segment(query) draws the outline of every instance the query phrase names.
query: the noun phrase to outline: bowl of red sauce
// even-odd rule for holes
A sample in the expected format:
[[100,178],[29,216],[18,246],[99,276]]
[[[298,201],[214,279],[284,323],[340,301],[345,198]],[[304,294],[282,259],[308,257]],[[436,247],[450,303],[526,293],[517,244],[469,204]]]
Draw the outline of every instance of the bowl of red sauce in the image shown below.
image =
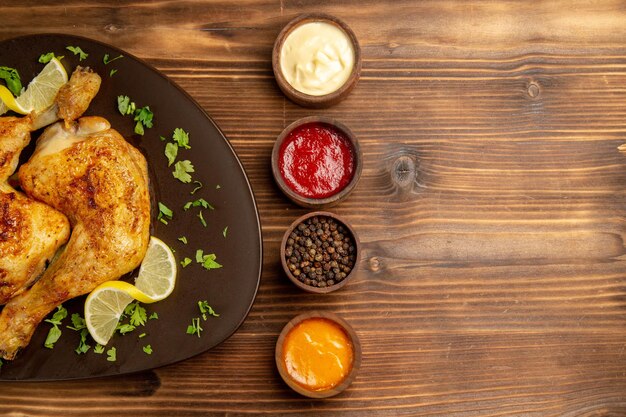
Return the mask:
[[357,138],[348,127],[335,119],[319,116],[312,116],[297,120],[284,129],[275,142],[272,154],[272,172],[277,185],[290,200],[303,207],[319,209],[331,207],[343,201],[355,188],[360,178],[362,169],[362,154]]
[[299,394],[312,398],[327,398],[338,394],[348,388],[355,378],[361,363],[361,346],[355,331],[345,320],[333,313],[315,311],[296,316],[284,327],[276,343],[275,356],[276,365],[280,375],[287,385]]

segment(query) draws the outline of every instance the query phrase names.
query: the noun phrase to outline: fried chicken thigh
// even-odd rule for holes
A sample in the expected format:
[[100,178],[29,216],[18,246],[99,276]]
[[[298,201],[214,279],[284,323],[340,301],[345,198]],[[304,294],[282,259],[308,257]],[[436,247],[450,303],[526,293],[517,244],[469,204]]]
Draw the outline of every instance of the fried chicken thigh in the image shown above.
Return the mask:
[[59,91],[52,106],[39,113],[34,113],[21,118],[13,117],[0,117],[0,305],[4,304],[12,297],[26,289],[43,271],[47,262],[52,258],[59,247],[67,241],[70,233],[69,222],[65,216],[53,208],[27,197],[10,186],[8,180],[17,167],[20,154],[30,141],[30,132],[62,118],[68,123],[83,114],[99,89],[101,79],[98,75],[85,68],[78,67],[69,80]]
[[141,262],[146,252],[149,238],[150,206],[146,160],[140,152],[130,144],[101,117],[85,117],[74,123],[58,123],[46,129],[38,141],[36,150],[30,160],[19,169],[19,176],[22,187],[28,195],[53,207],[67,216],[72,227],[72,233],[66,248],[31,288],[11,300],[0,314],[0,356],[11,361],[19,350],[28,344],[37,325],[57,306],[67,300],[91,291],[102,282],[116,279],[136,268]]
[[69,223],[65,216],[53,208],[29,198],[12,188],[8,182],[8,178],[15,171],[21,151],[30,142],[31,116],[22,118],[6,117],[0,118],[0,305],[4,304],[12,297],[20,293],[38,277],[44,269],[47,261],[51,259],[58,248],[67,241],[70,231]]

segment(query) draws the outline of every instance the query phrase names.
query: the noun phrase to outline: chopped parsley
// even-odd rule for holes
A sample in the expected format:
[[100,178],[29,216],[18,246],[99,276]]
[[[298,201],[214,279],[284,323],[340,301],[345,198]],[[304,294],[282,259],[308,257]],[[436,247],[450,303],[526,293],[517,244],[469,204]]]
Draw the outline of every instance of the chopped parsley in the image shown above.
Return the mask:
[[97,354],[101,354],[103,353],[105,349],[103,345],[97,344],[96,345],[94,348],[93,352]]
[[198,200],[192,201],[187,202],[183,207],[185,211],[192,207],[201,207],[212,210],[215,208],[203,198],[199,198]]
[[87,352],[88,352],[91,347],[86,341],[87,341],[87,336],[89,332],[87,328],[85,328],[80,331],[80,339],[79,344],[75,350],[76,354],[83,354]]
[[41,54],[38,60],[39,63],[46,64],[50,62],[53,58],[55,58],[59,60],[65,57],[63,56],[56,56],[54,52],[47,52],[49,53]]
[[158,203],[159,213],[157,219],[163,223],[167,225],[168,224],[168,220],[172,220],[173,216],[173,211],[170,209],[164,204],[160,202]]
[[8,89],[16,96],[20,95],[22,88],[22,86],[19,74],[16,69],[4,66],[0,66],[0,79],[6,80],[5,81]]
[[143,338],[148,334],[144,333],[141,333],[138,337],[139,339]]
[[172,138],[179,148],[189,149],[191,148],[189,144],[189,134],[184,130],[180,128],[176,128],[174,131]]
[[198,337],[200,337],[203,330],[203,329],[200,324],[200,319],[199,317],[197,318],[193,318],[192,320],[192,324],[187,327],[186,333],[192,335],[197,334]]
[[137,134],[142,135],[146,132],[144,128],[151,128],[153,125],[153,113],[148,106],[137,108],[136,104],[127,96],[123,95],[119,95],[117,98],[118,111],[123,115],[134,115],[135,126],[134,131]]
[[114,347],[110,348],[112,349],[107,350],[107,361],[114,362],[116,361],[116,348]]
[[131,114],[135,112],[136,107],[135,103],[131,101],[129,97],[124,95],[119,95],[117,98],[118,107],[118,111],[123,115],[125,116]]
[[226,238],[228,230],[228,226],[226,226],[223,230],[222,235],[223,233],[224,238]]
[[109,74],[110,78],[111,77],[116,73],[117,73],[118,70],[116,69],[111,69],[110,73]]
[[174,162],[177,156],[178,151],[178,147],[175,143],[169,142],[165,145],[165,149],[164,153],[168,160],[168,166],[171,166]]
[[186,257],[180,262],[180,263],[183,269],[184,268],[190,264],[191,264],[192,260],[190,258]]
[[144,134],[144,128],[151,128],[153,125],[153,113],[150,109],[148,105],[144,107],[135,111],[134,121],[137,122],[135,126],[134,132],[137,134],[142,135]]
[[199,184],[189,193],[192,195],[203,187],[203,184],[199,181],[195,181],[192,183],[197,184]]
[[130,316],[130,324],[135,327],[140,325],[145,326],[147,319],[147,313],[144,307],[143,307],[137,302],[133,302],[126,307],[124,311],[126,315]]
[[149,355],[151,355],[153,351],[150,344],[148,344],[142,348],[145,353]]
[[83,51],[80,47],[76,46],[68,46],[65,48],[74,54],[79,56],[79,61],[82,61],[88,57],[88,54]]
[[196,252],[196,262],[202,264],[203,267],[208,270],[213,269],[217,269],[222,268],[222,265],[216,262],[216,255],[213,253],[205,255],[204,254],[202,249],[198,249]]
[[58,341],[62,333],[61,329],[57,326],[61,326],[63,319],[67,317],[68,311],[61,305],[59,305],[56,312],[54,314],[51,319],[47,319],[44,321],[50,323],[54,326],[49,330],[49,332],[44,343],[45,347],[50,349],[54,348],[54,344]]
[[188,242],[186,237],[184,236],[180,237],[177,239],[183,243],[183,244],[187,244]]
[[177,161],[175,165],[175,169],[172,173],[174,177],[178,179],[184,183],[191,183],[192,177],[188,174],[195,172],[194,168],[189,160],[185,160],[181,161]]
[[91,347],[87,342],[87,336],[89,333],[86,324],[85,320],[79,313],[75,313],[71,315],[72,326],[65,326],[69,329],[76,331],[80,331],[80,339],[79,344],[75,351],[78,354],[83,354],[87,352]]
[[203,301],[198,301],[198,306],[203,319],[203,320],[207,320],[208,316],[219,317],[219,313],[218,315],[214,310],[208,303],[209,302],[205,300]]
[[202,210],[200,210],[198,214],[198,216],[201,222],[204,227],[207,227],[207,224],[203,216]]
[[150,320],[157,319],[159,318],[157,313],[155,312],[153,312],[149,317],[148,319]]
[[118,324],[116,328],[116,329],[120,334],[124,335],[131,332],[135,330],[136,328],[134,325],[130,324]]
[[111,59],[109,54],[107,53],[106,52],[103,58],[103,63],[106,65],[116,60],[120,59],[124,57],[123,55],[120,55],[116,57]]

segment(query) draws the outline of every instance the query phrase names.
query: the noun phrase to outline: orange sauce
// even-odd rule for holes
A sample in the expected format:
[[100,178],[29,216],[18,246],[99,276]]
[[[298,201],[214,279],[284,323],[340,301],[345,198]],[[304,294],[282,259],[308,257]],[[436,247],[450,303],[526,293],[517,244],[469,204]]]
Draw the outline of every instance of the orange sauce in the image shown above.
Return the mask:
[[322,318],[310,318],[304,320],[291,329],[285,338],[283,346],[283,359],[290,377],[301,386],[314,391],[322,391],[330,389],[341,383],[349,373],[352,367],[353,359],[353,348],[350,339],[343,329],[333,321]]

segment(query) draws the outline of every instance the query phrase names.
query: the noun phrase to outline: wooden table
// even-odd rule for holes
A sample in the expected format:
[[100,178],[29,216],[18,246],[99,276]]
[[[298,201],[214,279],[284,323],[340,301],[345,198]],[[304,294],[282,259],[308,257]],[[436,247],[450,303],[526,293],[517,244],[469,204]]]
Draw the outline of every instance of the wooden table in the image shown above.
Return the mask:
[[[321,5],[291,0],[120,2],[119,1],[2,1],[0,40],[27,33],[56,32],[78,34],[113,44],[150,62],[189,92],[217,122],[238,152],[253,186],[261,214],[265,254],[261,286],[251,313],[237,333],[216,349],[181,363],[134,375],[95,380],[55,383],[0,383],[0,414],[13,416],[232,415],[249,412],[282,415],[320,415],[527,416],[626,416],[626,192],[626,156],[616,148],[626,141],[626,5],[623,1],[573,2],[452,1],[326,2]],[[312,114],[332,115],[349,125],[358,136],[366,159],[361,182],[350,198],[332,211],[347,217],[356,228],[365,247],[357,278],[341,291],[326,296],[306,295],[289,283],[279,266],[279,242],[289,222],[307,211],[288,203],[272,181],[269,159],[274,139],[293,119]],[[322,11],[344,18],[360,39],[364,57],[361,82],[346,101],[323,112],[303,109],[285,99],[274,82],[270,60],[272,44],[281,27],[298,13]],[[279,332],[289,318],[313,308],[336,312],[353,324],[363,344],[363,365],[355,383],[343,395],[323,401],[302,399],[282,383],[274,367],[273,348]]]

